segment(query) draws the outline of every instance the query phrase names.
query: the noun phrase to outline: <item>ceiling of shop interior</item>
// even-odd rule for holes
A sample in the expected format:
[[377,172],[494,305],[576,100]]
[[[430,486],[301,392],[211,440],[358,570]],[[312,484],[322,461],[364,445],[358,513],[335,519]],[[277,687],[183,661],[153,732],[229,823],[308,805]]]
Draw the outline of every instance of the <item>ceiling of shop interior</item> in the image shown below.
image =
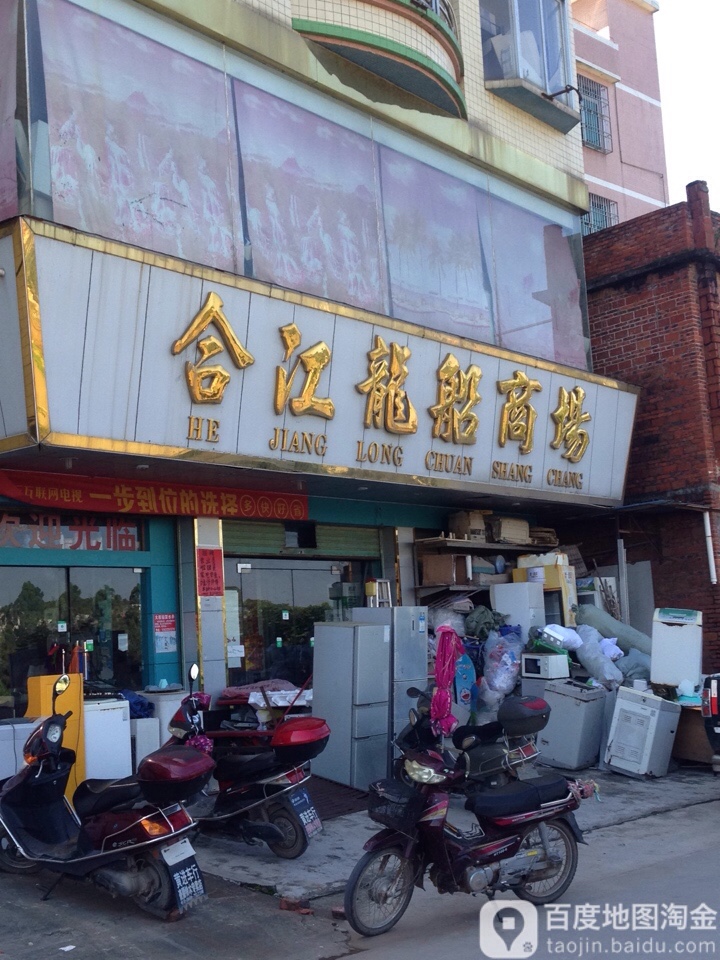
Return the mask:
[[[56,474],[103,477],[137,482],[149,481],[283,492],[300,492],[311,496],[337,499],[444,507],[449,510],[486,509],[501,513],[526,516],[539,524],[552,526],[554,521],[612,513],[612,508],[602,505],[527,500],[523,502],[520,489],[507,496],[479,494],[427,485],[423,480],[416,484],[372,481],[359,476],[342,478],[321,474],[282,473],[269,470],[255,470],[237,466],[185,460],[176,460],[41,446],[5,452],[0,459],[0,469],[41,471]],[[345,495],[338,495],[339,487]],[[570,506],[572,517],[567,516]]]

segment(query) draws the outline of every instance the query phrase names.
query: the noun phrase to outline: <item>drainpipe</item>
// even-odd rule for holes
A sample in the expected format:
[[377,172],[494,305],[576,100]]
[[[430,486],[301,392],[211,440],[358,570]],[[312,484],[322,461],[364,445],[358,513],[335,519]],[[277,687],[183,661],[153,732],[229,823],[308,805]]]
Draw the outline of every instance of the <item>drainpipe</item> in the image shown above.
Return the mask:
[[714,549],[709,511],[705,510],[703,513],[704,526],[710,578],[711,584],[715,585],[718,583],[714,553]]

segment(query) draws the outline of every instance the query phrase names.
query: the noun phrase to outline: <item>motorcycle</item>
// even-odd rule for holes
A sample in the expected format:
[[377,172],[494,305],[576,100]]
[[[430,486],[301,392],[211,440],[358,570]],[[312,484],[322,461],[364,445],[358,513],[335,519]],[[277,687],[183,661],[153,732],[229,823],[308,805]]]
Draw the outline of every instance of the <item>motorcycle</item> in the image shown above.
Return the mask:
[[708,741],[713,754],[711,759],[713,773],[717,775],[720,771],[720,674],[712,674],[705,677],[701,694],[701,714],[703,718]]
[[[406,911],[416,885],[423,889],[425,874],[440,893],[484,893],[489,897],[509,889],[522,899],[537,904],[551,903],[561,897],[572,882],[578,863],[578,843],[585,843],[573,813],[594,791],[594,783],[550,774],[529,779],[509,778],[493,785],[487,780],[467,797],[464,808],[474,814],[476,822],[471,830],[464,832],[448,821],[451,786],[456,777],[456,763],[434,749],[408,752],[404,760],[408,782],[390,778],[369,785],[369,816],[384,827],[365,844],[365,854],[356,865],[345,889],[345,915],[354,930],[363,936],[375,936],[390,930]],[[531,698],[511,698],[501,723],[510,737],[528,736],[546,724],[549,707],[541,720],[524,701]]]
[[[297,859],[307,850],[309,839],[322,829],[322,823],[304,785],[311,777],[307,762],[290,763],[278,757],[278,750],[253,750],[248,753],[229,750],[225,741],[219,749],[215,740],[203,732],[203,709],[209,706],[210,697],[203,692],[193,693],[191,684],[190,693],[183,701],[168,726],[172,744],[200,745],[215,757],[214,776],[218,786],[206,786],[186,803],[187,809],[197,823],[206,830],[223,827],[233,830],[240,839],[250,845],[265,842],[272,852],[283,859]],[[296,743],[288,748],[298,756],[305,755]]]
[[[458,726],[452,734],[452,743],[456,752],[444,749],[442,736],[435,731],[430,716],[432,689],[420,690],[412,686],[406,693],[417,700],[416,705],[409,711],[409,722],[396,737],[394,742],[401,755],[393,763],[393,776],[412,786],[412,781],[406,769],[406,761],[411,753],[433,751],[443,756],[448,773],[446,787],[453,794],[470,796],[487,786],[500,786],[515,777],[514,769],[538,757],[534,734],[547,724],[550,708],[546,701],[538,697],[509,697],[500,705],[496,720],[477,725]],[[518,726],[516,716],[520,704],[526,712],[526,720]]]
[[23,875],[43,868],[59,875],[42,899],[46,899],[64,877],[90,881],[116,895],[131,897],[140,908],[164,919],[175,920],[192,904],[206,895],[203,879],[187,834],[196,826],[182,802],[209,780],[215,765],[211,758],[197,751],[168,746],[152,753],[139,764],[137,776],[116,780],[85,780],[76,788],[70,804],[64,794],[76,757],[74,751],[63,746],[63,736],[70,713],[57,713],[57,700],[70,686],[70,677],[62,675],[53,686],[52,715],[36,726],[24,745],[25,765],[16,775],[5,780],[0,791],[0,870]]

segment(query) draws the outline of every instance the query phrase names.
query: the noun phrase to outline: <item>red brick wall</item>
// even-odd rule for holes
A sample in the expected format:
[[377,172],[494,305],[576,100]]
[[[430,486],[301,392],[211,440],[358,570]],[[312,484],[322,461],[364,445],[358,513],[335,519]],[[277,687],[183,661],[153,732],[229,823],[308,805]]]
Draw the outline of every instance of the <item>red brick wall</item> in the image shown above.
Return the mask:
[[[720,443],[720,305],[717,287],[717,266],[710,255],[717,250],[720,233],[720,217],[710,214],[707,188],[701,182],[689,185],[687,201],[584,238],[584,250],[594,371],[641,386],[626,488],[626,502],[670,499],[716,510],[720,508],[720,492],[716,492]],[[685,607],[704,611],[705,671],[720,670],[720,588],[711,585],[702,512],[680,511],[656,513],[644,511],[620,515],[620,526],[629,528],[624,538],[630,561],[651,560],[656,605]],[[608,523],[587,532],[597,553],[616,537]],[[720,527],[712,513],[716,563],[720,568]]]

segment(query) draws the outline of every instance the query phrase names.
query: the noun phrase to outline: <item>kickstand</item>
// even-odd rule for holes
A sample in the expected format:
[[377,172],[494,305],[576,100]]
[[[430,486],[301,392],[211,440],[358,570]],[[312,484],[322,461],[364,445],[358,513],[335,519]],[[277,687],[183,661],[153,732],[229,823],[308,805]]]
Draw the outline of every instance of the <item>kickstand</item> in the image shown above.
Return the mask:
[[60,873],[57,878],[48,888],[45,892],[41,898],[41,901],[47,901],[53,892],[60,883],[65,875],[65,874]]

